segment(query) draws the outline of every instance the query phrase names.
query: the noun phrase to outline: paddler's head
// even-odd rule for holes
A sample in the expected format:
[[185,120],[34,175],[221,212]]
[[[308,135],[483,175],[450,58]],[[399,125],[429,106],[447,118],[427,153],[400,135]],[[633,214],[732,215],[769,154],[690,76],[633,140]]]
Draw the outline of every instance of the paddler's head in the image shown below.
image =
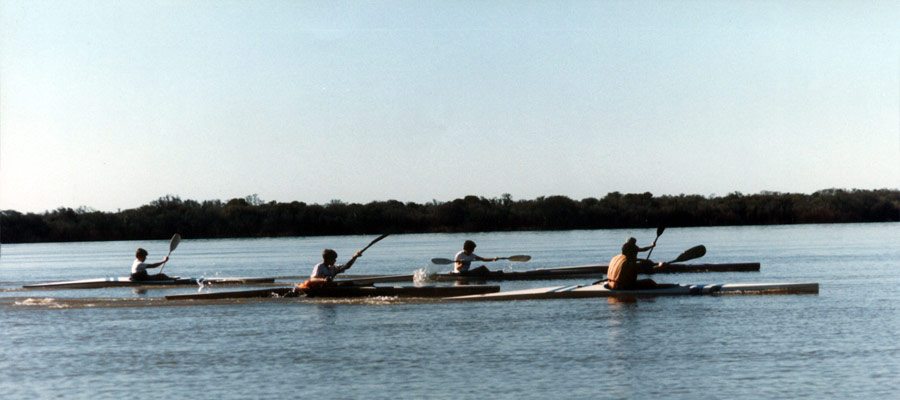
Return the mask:
[[148,252],[144,249],[142,248],[138,248],[135,254],[137,259],[143,262],[146,258],[148,256]]
[[338,257],[337,252],[331,249],[325,249],[322,254],[323,260],[324,263],[328,265],[334,265]]
[[476,247],[476,244],[472,241],[467,239],[464,243],[463,250],[468,253],[472,253]]
[[626,257],[631,258],[635,258],[638,252],[638,248],[636,244],[636,240],[634,237],[630,237],[626,239],[626,242],[622,246],[622,254],[626,255]]

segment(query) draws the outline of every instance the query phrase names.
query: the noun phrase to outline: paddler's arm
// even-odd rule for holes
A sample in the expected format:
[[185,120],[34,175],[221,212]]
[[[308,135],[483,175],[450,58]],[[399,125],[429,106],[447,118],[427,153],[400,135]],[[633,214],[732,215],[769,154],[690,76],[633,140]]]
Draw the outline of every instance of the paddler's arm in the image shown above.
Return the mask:
[[484,258],[479,256],[476,256],[477,261],[490,262],[496,261],[500,258],[498,257],[488,258]]
[[[647,251],[655,247],[656,245],[655,240],[652,244],[646,247],[642,248],[638,248],[638,252],[642,252]],[[637,261],[645,263],[654,264],[652,261],[646,258],[638,258]]]
[[655,247],[656,245],[655,241],[654,243],[646,247],[642,248],[638,248],[638,252],[642,252],[647,251]]
[[340,273],[348,269],[353,265],[357,258],[361,257],[362,255],[362,251],[357,251],[355,255],[344,265],[336,272]]
[[160,266],[167,262],[169,258],[167,255],[163,260],[157,263],[152,264],[148,264],[147,263],[146,268],[150,269],[151,268],[155,268]]

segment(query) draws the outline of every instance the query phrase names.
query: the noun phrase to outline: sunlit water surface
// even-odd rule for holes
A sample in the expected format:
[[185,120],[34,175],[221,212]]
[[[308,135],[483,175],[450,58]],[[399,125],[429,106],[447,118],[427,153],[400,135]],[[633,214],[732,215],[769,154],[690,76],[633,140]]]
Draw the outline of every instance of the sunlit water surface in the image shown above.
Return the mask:
[[[23,284],[127,275],[136,247],[149,249],[151,262],[164,257],[169,241],[3,245],[0,254],[0,397],[7,399],[180,398],[203,399],[282,398],[746,398],[897,398],[900,380],[900,224],[866,224],[667,229],[651,257],[667,261],[693,245],[705,244],[709,253],[697,262],[761,262],[761,272],[655,275],[656,281],[686,283],[819,282],[819,295],[665,297],[622,302],[595,299],[470,303],[456,303],[388,298],[354,300],[263,299],[196,304],[163,300],[169,294],[235,289],[188,287],[158,289],[22,290]],[[436,269],[428,263],[432,257],[452,257],[466,238],[478,242],[476,253],[485,256],[532,255],[530,263],[496,263],[490,267],[514,270],[607,262],[629,235],[646,244],[655,237],[655,230],[600,230],[590,231],[393,235],[371,247],[348,274],[410,274],[419,269]],[[308,274],[325,247],[335,248],[343,261],[375,236],[344,236],[241,240],[192,240],[185,236],[163,272],[185,276],[296,276]],[[507,290],[588,282],[581,280],[494,282]]]

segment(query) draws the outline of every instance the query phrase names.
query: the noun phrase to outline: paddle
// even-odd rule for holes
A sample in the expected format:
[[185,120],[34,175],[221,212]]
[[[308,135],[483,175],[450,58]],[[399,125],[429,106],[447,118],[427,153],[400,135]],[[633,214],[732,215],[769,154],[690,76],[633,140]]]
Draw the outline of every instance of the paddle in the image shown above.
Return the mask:
[[372,241],[365,247],[361,250],[360,251],[361,254],[363,252],[376,243],[381,240],[388,236],[390,234],[383,234],[381,235]]
[[[657,232],[656,237],[653,242],[653,245],[655,245],[658,239],[662,234],[664,232],[665,228],[664,226],[660,226],[657,228]],[[648,260],[650,260],[650,255],[655,247],[650,249],[646,258]]]
[[383,234],[378,237],[372,241],[366,246],[362,249],[359,252],[360,255],[366,250],[379,241],[383,239],[389,235],[390,234]]
[[[174,234],[170,241],[169,251],[166,257],[168,257],[168,256],[172,254],[170,253],[176,249],[181,240],[181,238],[180,234],[176,233],[177,234]],[[164,262],[160,269],[160,275],[165,266]]]
[[[530,260],[532,256],[526,255],[513,255],[515,256],[497,258],[500,260],[507,260],[515,262],[526,262]],[[450,259],[444,258],[432,258],[431,261],[434,264],[442,265],[451,264],[456,261]]]
[[704,245],[698,245],[683,252],[675,259],[663,264],[671,264],[676,262],[680,262],[698,258],[704,256],[706,253],[706,249]]

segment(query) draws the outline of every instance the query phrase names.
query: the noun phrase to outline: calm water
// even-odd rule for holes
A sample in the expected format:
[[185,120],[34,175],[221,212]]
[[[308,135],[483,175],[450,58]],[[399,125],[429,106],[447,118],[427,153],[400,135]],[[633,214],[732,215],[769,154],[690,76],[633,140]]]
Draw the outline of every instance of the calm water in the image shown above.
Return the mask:
[[[897,398],[900,383],[900,223],[719,228],[667,229],[651,258],[667,261],[693,245],[705,244],[709,253],[697,262],[762,262],[761,272],[656,275],[656,281],[681,283],[820,282],[819,295],[676,297],[617,302],[599,299],[473,303],[408,302],[389,298],[360,301],[267,300],[191,305],[162,301],[162,295],[210,290],[193,287],[136,291],[131,288],[52,291],[21,290],[22,284],[127,275],[136,247],[145,247],[156,262],[168,252],[168,241],[5,245],[0,250],[0,389],[1,398],[176,398],[209,399],[276,398],[735,398]],[[510,270],[607,262],[629,235],[645,244],[653,240],[656,230],[605,230],[525,233],[393,235],[370,248],[349,273],[360,274],[408,274],[428,266],[430,257],[452,257],[466,239],[476,240],[480,256],[533,255],[532,262],[490,264]],[[348,236],[249,240],[183,240],[163,272],[185,276],[279,276],[308,274],[324,247],[335,248],[343,261],[375,236]],[[561,280],[500,283],[503,290],[586,282]]]

